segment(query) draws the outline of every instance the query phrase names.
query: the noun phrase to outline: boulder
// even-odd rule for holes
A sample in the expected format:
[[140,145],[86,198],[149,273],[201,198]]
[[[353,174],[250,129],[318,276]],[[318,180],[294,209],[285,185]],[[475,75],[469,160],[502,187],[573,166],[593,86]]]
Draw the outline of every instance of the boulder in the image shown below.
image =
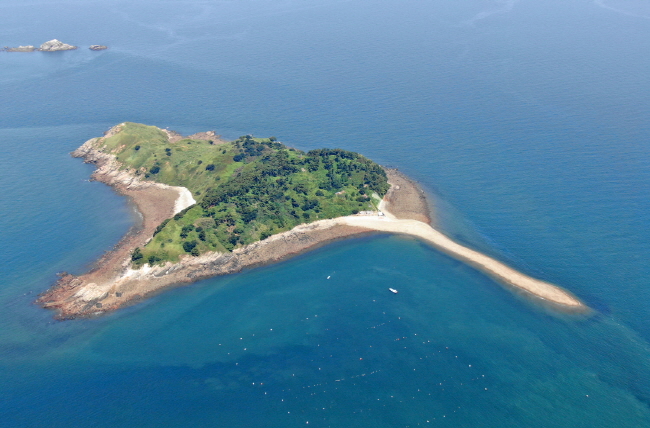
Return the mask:
[[42,44],[38,50],[40,51],[49,52],[58,51],[73,50],[78,48],[75,46],[64,43],[56,39],[53,39]]

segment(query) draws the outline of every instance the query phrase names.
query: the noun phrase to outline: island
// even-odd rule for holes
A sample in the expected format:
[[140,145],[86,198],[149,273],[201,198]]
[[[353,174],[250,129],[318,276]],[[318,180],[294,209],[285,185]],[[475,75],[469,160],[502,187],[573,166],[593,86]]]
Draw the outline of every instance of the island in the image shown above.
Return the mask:
[[426,195],[414,182],[396,170],[384,168],[360,154],[340,149],[318,149],[305,152],[285,146],[274,137],[261,138],[245,135],[233,141],[225,141],[212,130],[185,137],[173,131],[135,123],[122,123],[107,131],[103,137],[90,139],[71,154],[96,165],[92,178],[107,184],[133,201],[143,219],[112,250],[104,255],[88,273],[79,276],[63,273],[53,287],[38,298],[37,303],[56,312],[59,319],[96,316],[136,302],[170,287],[278,261],[338,239],[376,232],[404,234],[415,237],[523,292],[564,308],[581,311],[587,307],[563,288],[527,276],[486,255],[458,244],[432,227]]

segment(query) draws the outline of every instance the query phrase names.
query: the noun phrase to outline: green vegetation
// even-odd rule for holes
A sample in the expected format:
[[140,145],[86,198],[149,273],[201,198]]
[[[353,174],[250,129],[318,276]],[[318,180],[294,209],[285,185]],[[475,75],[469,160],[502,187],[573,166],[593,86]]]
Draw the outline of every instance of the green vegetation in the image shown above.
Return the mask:
[[353,214],[365,210],[376,210],[375,205],[388,189],[386,174],[380,166],[359,154],[339,149],[319,149],[305,153],[285,146],[274,137],[263,139],[244,136],[230,143],[185,139],[171,144],[165,133],[156,127],[127,123],[119,133],[105,140],[102,150],[116,155],[125,167],[135,169],[137,174],[146,179],[188,188],[193,193],[197,203],[159,225],[152,240],[142,249],[137,248],[131,256],[135,266],[178,260],[179,256],[186,254],[197,256],[206,251],[229,251],[290,229],[302,223]]

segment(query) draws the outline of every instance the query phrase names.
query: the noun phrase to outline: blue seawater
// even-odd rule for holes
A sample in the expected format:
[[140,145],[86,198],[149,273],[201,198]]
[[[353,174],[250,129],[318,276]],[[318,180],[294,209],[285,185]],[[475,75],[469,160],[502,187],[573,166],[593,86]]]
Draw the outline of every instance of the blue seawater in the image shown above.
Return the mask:
[[[0,412],[3,427],[158,427],[162,426],[233,427],[413,427],[417,426],[492,427],[650,427],[650,125],[650,10],[642,0],[559,1],[471,0],[462,2],[293,0],[20,2],[0,0],[0,45],[38,44],[53,38],[81,46],[81,50],[55,53],[0,53]],[[537,277],[563,286],[584,300],[594,312],[580,316],[559,313],[504,288],[479,272],[410,238],[378,235],[338,242],[281,263],[174,289],[103,318],[59,322],[32,301],[55,281],[57,272],[82,273],[138,220],[130,203],[103,184],[88,181],[92,168],[67,153],[116,124],[127,120],[171,128],[184,133],[213,129],[230,139],[243,134],[271,135],[296,148],[340,147],[361,152],[382,164],[397,167],[420,182],[434,200],[437,225],[454,238]],[[107,44],[108,51],[90,52],[89,44]]]

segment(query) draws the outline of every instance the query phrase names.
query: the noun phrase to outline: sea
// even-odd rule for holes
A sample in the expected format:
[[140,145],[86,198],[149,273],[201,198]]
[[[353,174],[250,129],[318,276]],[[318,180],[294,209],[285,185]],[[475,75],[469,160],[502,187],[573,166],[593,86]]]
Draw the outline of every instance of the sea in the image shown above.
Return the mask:
[[[37,45],[54,38],[81,48],[66,52],[0,53],[0,426],[9,427],[650,427],[650,4],[644,0],[104,0],[100,1],[0,0],[0,46]],[[488,254],[528,274],[564,287],[592,308],[587,314],[565,313],[505,287],[484,274],[412,238],[379,234],[339,241],[282,262],[170,290],[100,318],[56,321],[53,313],[32,303],[64,272],[84,273],[139,220],[131,204],[102,183],[88,181],[93,168],[68,153],[123,121],[139,122],[187,133],[212,130],[232,140],[241,135],[272,136],[301,151],[326,147],[357,151],[385,166],[396,167],[417,181],[431,197],[437,227],[457,241]],[[107,44],[106,51],[89,51],[90,44]]]

